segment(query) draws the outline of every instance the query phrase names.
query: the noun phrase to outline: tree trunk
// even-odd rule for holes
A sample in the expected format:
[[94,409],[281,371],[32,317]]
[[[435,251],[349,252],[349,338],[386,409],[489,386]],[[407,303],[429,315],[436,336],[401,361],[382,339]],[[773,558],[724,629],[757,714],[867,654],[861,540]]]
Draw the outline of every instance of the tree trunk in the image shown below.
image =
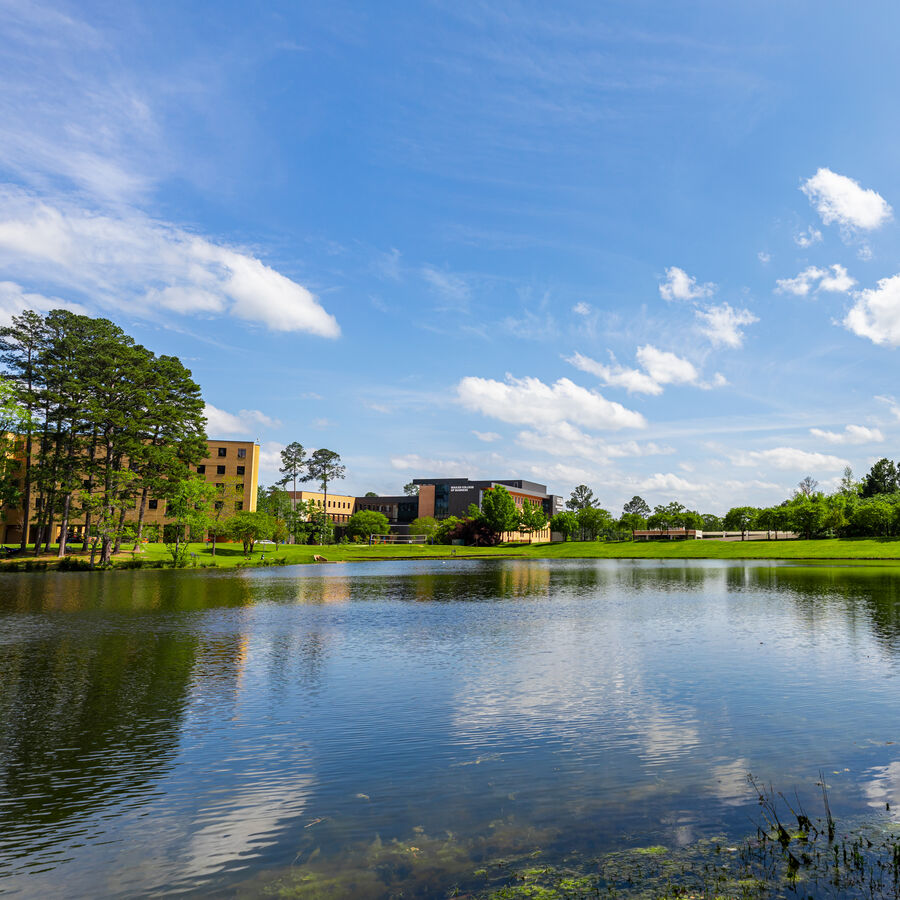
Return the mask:
[[28,542],[30,526],[30,511],[32,494],[31,485],[31,473],[33,444],[31,433],[31,427],[29,426],[26,436],[25,455],[25,461],[22,533],[20,547],[22,551],[26,550]]
[[[87,468],[88,476],[88,484],[86,490],[89,495],[92,493],[93,488],[94,468],[94,460],[96,453],[96,448],[97,436],[95,432],[92,436]],[[82,552],[86,552],[89,546],[90,536],[91,511],[88,509],[85,514],[84,530],[82,548]]]
[[64,558],[66,551],[68,525],[72,493],[71,491],[66,493],[63,508],[59,545],[57,554],[58,558]]
[[136,548],[140,544],[142,537],[142,533],[145,515],[146,504],[148,496],[148,488],[146,485],[142,491],[139,506],[135,544]]
[[124,506],[120,511],[117,525],[116,538],[113,550],[113,553],[118,553],[120,552],[126,514],[126,510]]

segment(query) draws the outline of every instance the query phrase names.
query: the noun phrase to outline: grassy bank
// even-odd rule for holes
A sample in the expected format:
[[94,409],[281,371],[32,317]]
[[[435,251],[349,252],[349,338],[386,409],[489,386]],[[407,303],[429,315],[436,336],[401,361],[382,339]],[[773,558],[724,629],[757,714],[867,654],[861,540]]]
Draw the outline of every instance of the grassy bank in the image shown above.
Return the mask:
[[[442,545],[383,545],[281,546],[276,550],[271,544],[258,547],[248,559],[239,544],[219,544],[214,557],[207,544],[191,544],[188,567],[232,568],[240,566],[269,564],[288,565],[314,563],[317,554],[334,563],[395,559],[491,558],[496,557],[546,559],[723,559],[824,560],[881,563],[900,562],[900,540],[858,539],[827,539],[733,542],[707,541],[639,542],[571,542],[548,544],[517,544],[488,548],[450,547]],[[129,550],[115,557],[118,566],[163,565],[171,560],[163,544],[147,544],[137,554]],[[53,549],[39,557],[23,554],[0,561],[0,571],[24,568],[55,568],[58,563]],[[88,556],[74,552],[69,559],[86,561]]]

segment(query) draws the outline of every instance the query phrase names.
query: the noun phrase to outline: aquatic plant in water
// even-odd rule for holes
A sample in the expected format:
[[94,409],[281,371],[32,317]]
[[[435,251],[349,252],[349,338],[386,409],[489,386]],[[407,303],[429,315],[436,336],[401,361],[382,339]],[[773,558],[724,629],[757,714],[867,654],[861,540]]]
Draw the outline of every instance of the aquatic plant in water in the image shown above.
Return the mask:
[[758,793],[760,819],[756,833],[733,845],[723,838],[702,840],[678,850],[658,845],[621,849],[592,858],[574,853],[560,859],[541,850],[542,838],[548,843],[556,836],[518,827],[512,820],[493,823],[489,834],[464,840],[455,835],[430,836],[418,827],[407,841],[376,839],[355,852],[327,858],[316,849],[306,855],[303,863],[262,890],[268,897],[328,900],[332,898],[457,897],[475,900],[574,900],[578,898],[618,898],[634,900],[649,898],[740,898],[746,900],[761,898],[870,898],[876,900],[900,897],[900,835],[883,822],[859,822],[840,829],[832,816],[822,778],[823,815],[815,819],[806,814],[799,803],[749,780]]

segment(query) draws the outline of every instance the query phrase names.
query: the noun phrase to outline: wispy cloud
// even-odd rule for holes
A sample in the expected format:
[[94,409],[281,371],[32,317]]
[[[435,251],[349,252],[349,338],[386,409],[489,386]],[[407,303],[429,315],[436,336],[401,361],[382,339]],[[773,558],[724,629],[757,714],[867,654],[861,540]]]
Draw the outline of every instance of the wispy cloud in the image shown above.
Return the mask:
[[207,403],[204,409],[204,415],[207,421],[207,431],[211,437],[219,435],[250,435],[260,427],[267,428],[275,428],[281,425],[280,421],[271,417],[259,410],[243,409],[235,414],[225,411]]
[[130,210],[117,215],[93,213],[68,201],[42,201],[19,189],[0,189],[0,269],[26,281],[50,283],[69,294],[77,292],[85,306],[96,304],[103,308],[120,310],[124,307],[137,316],[154,317],[161,311],[182,316],[228,316],[262,324],[274,331],[302,331],[331,339],[341,335],[337,320],[325,310],[311,292],[246,251],[228,246]]
[[850,424],[846,426],[842,432],[837,432],[814,428],[810,428],[810,434],[819,439],[833,445],[853,445],[883,442],[884,437],[880,429]]
[[666,385],[690,385],[702,388],[717,387],[726,384],[725,379],[718,373],[711,382],[704,381],[698,369],[688,360],[673,353],[660,350],[649,344],[638,347],[636,357],[641,369],[626,367],[617,363],[613,356],[610,364],[604,364],[577,352],[565,360],[580,370],[596,376],[606,385],[626,388],[629,393],[642,393],[657,396],[662,393]]
[[776,284],[776,290],[780,293],[791,293],[797,296],[807,296],[812,292],[816,293],[822,291],[841,293],[847,292],[856,284],[856,280],[849,275],[846,268],[839,264],[834,264],[828,268],[808,267],[793,278],[777,279]]
[[743,327],[758,322],[758,318],[746,309],[734,309],[728,303],[695,310],[695,315],[701,321],[700,331],[706,335],[714,346],[724,346],[734,348],[741,347],[743,340]]

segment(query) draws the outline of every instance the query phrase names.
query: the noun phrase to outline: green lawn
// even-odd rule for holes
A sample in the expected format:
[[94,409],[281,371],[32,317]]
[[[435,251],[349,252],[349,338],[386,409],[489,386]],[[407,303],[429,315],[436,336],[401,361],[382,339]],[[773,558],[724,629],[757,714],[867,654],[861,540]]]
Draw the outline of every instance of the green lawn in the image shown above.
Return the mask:
[[[224,568],[276,560],[291,564],[310,564],[317,553],[330,562],[353,562],[366,560],[495,557],[587,559],[591,558],[744,559],[783,559],[881,561],[900,561],[900,540],[856,539],[827,539],[809,541],[796,540],[731,542],[710,541],[634,542],[607,543],[599,542],[571,542],[550,544],[508,545],[492,548],[451,547],[440,545],[382,545],[282,546],[276,551],[272,545],[258,546],[249,561],[238,544],[219,544],[214,558],[206,544],[191,544],[188,566],[214,565]],[[159,562],[170,559],[163,544],[148,544],[135,558]],[[126,564],[133,556],[130,548],[116,559]],[[54,565],[55,551],[40,558]],[[25,556],[12,559],[14,565],[21,564]]]

